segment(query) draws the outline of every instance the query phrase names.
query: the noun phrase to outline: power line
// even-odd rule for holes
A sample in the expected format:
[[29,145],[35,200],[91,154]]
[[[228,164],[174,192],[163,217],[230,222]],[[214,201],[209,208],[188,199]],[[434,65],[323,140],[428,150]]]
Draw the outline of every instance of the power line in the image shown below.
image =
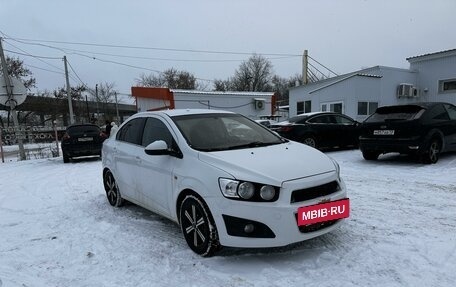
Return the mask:
[[63,69],[60,68],[43,60],[43,59],[36,57],[35,56],[20,48],[16,46],[5,40],[4,40],[7,44],[26,54],[29,56],[30,56],[37,59],[38,60],[52,67],[62,71],[63,73]]
[[19,52],[6,49],[3,50],[6,51],[10,53],[26,56],[31,57],[43,59],[57,59],[61,60],[61,58],[57,57],[40,56],[27,54]]
[[324,65],[319,62],[310,56],[308,54],[308,57],[317,63],[321,66],[323,67],[335,75],[338,76],[338,74],[334,72],[330,69],[328,68]]
[[70,67],[70,68],[76,76],[79,81],[81,82],[82,86],[85,86],[85,84],[81,79],[74,69],[73,68],[70,62],[67,60],[67,62]]
[[[138,59],[155,60],[162,61],[185,62],[199,62],[206,63],[229,62],[241,62],[246,59],[221,59],[217,60],[197,59],[185,59],[165,58],[149,57],[139,56],[135,56],[119,54],[106,53],[89,51],[68,48],[64,48],[40,43],[33,43],[27,42],[21,39],[15,39],[10,37],[6,38],[24,44],[32,45],[36,45],[49,48],[55,49],[68,54],[89,53],[91,54],[108,56],[126,58]],[[274,54],[261,54],[264,55],[277,55],[277,57],[266,57],[266,59],[271,60],[275,60],[288,59],[296,57],[300,57],[302,55]],[[239,54],[245,54],[250,55],[253,53],[236,53]],[[75,52],[77,53],[70,53],[67,51]],[[200,52],[203,53],[203,51]]]
[[56,71],[43,68],[35,66],[28,64],[24,64],[28,67],[31,67],[32,68],[41,70],[50,72],[62,75],[64,75],[64,73]]
[[308,64],[321,74],[323,77],[326,77],[324,73],[323,73],[316,67],[310,63],[308,63]]
[[[73,45],[88,46],[101,47],[116,48],[129,49],[152,50],[166,51],[179,52],[196,53],[217,54],[245,55],[252,55],[252,52],[244,52],[224,51],[204,50],[188,49],[166,48],[153,47],[141,46],[117,45],[113,44],[103,44],[97,43],[79,42],[60,41],[50,40],[34,39],[20,38],[12,38],[8,36],[8,38],[13,40],[22,41],[60,44]],[[302,56],[298,54],[274,53],[258,53],[262,55],[275,56],[287,56],[291,57]],[[6,34],[3,35],[7,36]]]

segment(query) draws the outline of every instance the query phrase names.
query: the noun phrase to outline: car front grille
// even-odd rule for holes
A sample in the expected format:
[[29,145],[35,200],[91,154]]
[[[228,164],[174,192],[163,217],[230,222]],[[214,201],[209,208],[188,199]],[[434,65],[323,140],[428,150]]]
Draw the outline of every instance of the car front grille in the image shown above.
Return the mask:
[[300,232],[303,233],[308,233],[317,231],[331,226],[338,222],[340,220],[333,220],[329,221],[322,222],[306,225],[300,226],[298,227]]
[[333,181],[331,182],[317,186],[293,191],[291,195],[291,203],[301,202],[304,201],[324,196],[331,194],[340,190],[340,189],[339,185],[337,181]]

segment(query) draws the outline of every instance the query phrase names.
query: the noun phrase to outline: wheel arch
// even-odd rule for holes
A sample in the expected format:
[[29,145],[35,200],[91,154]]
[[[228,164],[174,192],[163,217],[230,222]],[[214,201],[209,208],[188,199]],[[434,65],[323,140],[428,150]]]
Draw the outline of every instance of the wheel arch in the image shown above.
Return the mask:
[[187,189],[182,190],[177,197],[176,201],[175,210],[177,221],[180,226],[180,207],[185,197],[189,195],[193,195],[203,202],[207,207],[207,204],[201,195],[199,194],[195,191],[189,188],[185,188]]
[[440,151],[442,151],[446,148],[445,145],[444,135],[443,132],[438,129],[431,129],[427,134],[424,141],[425,145],[427,145],[431,140],[436,138],[437,139],[440,141]]

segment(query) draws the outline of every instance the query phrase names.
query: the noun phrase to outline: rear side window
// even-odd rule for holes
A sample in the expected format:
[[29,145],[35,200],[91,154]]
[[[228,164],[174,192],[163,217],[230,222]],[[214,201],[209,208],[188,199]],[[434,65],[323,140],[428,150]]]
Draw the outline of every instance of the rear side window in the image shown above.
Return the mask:
[[91,125],[87,125],[87,126],[82,125],[80,126],[76,126],[70,127],[67,129],[67,133],[71,136],[77,136],[87,134],[85,135],[94,134],[99,134],[101,131],[99,127]]
[[313,118],[308,121],[311,123],[317,123],[324,124],[335,123],[335,119],[331,118],[333,117],[329,115],[325,115],[321,116],[318,116]]
[[446,109],[448,112],[448,114],[451,120],[456,120],[456,107],[452,105],[446,104],[445,105]]
[[404,105],[402,106],[393,106],[381,107],[377,109],[375,113],[365,120],[365,122],[380,122],[397,121],[412,120],[417,118],[424,112],[424,108],[419,106],[411,105]]
[[118,131],[116,139],[122,141],[139,145],[141,144],[142,133],[144,124],[144,119],[142,118],[138,118],[129,121]]
[[444,105],[438,105],[434,107],[429,111],[428,119],[435,121],[444,121],[449,120],[449,116],[448,116],[447,112],[443,106]]
[[343,117],[343,116],[342,116],[337,115],[333,116],[334,121],[338,124],[352,124],[353,122],[353,121],[347,118]]

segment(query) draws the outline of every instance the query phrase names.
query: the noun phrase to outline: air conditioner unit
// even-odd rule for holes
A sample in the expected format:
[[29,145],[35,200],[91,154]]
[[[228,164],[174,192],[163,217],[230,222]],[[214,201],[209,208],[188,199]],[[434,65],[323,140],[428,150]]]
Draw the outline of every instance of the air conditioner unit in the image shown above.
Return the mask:
[[411,84],[405,83],[401,83],[403,84],[399,84],[397,90],[397,97],[418,97],[419,95],[419,89],[415,87]]
[[263,110],[265,107],[265,99],[263,99],[255,98],[254,101],[255,110]]

